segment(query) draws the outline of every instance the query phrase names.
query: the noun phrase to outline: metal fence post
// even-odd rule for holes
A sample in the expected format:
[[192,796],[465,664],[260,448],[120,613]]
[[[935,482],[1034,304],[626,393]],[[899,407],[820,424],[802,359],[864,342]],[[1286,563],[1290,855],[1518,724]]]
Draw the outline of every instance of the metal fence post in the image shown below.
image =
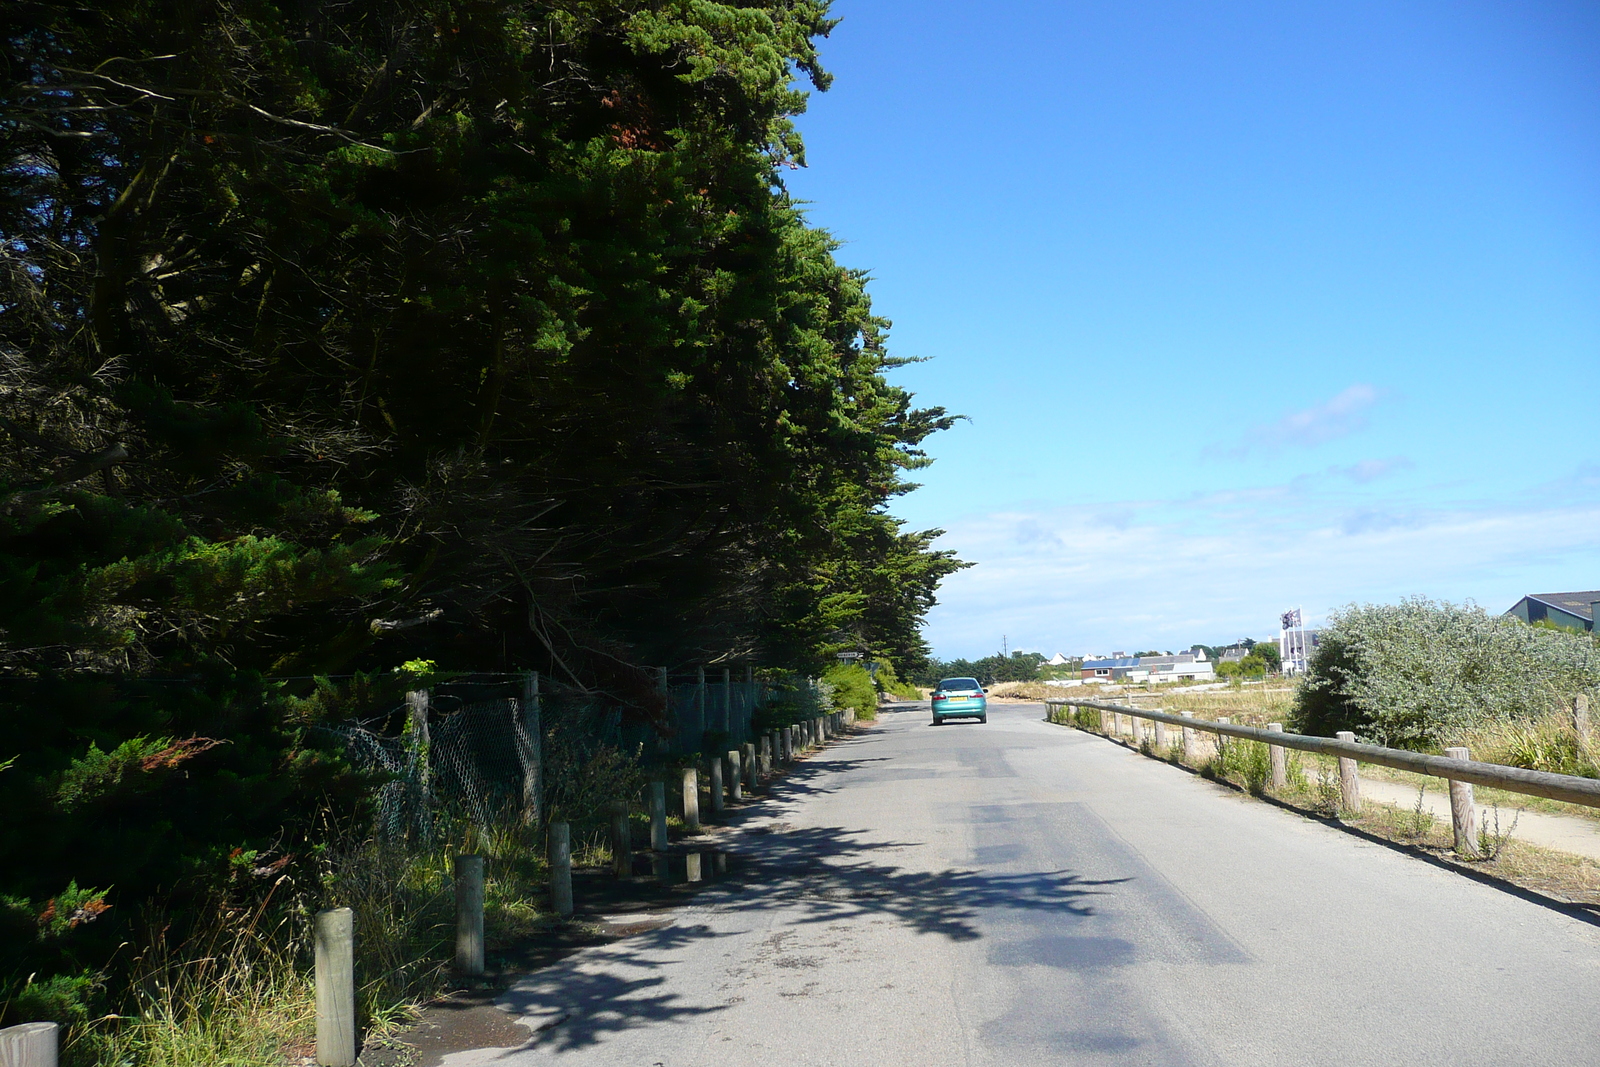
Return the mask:
[[[1284,789],[1287,785],[1287,771],[1286,750],[1280,745],[1270,745],[1269,750],[1271,774],[1271,784],[1274,789]],[[1269,732],[1283,733],[1283,725],[1279,723],[1269,723],[1266,728]]]
[[[1360,782],[1356,760],[1341,755],[1338,759],[1338,766],[1341,789],[1341,801],[1344,809],[1353,814],[1359,814],[1361,807]],[[1335,736],[1337,740],[1354,743],[1356,737],[1352,731],[1338,731]]]
[[537,825],[542,817],[542,727],[539,675],[536,670],[525,674],[521,715],[521,729],[517,738],[517,743],[524,762],[523,789],[523,820],[530,825]]
[[356,1007],[353,964],[353,912],[348,908],[334,908],[318,912],[315,917],[314,940],[316,1022],[316,1061],[322,1067],[353,1067],[356,1061]]
[[453,858],[455,899],[457,914],[455,952],[455,966],[458,972],[467,975],[482,975],[485,969],[484,952],[484,911],[485,861],[482,855],[458,855]]
[[668,847],[666,792],[664,781],[650,781],[649,786],[649,808],[651,827],[651,849],[660,852]]
[[10,1026],[0,1030],[0,1067],[59,1067],[59,1024],[52,1022],[33,1022]]
[[703,744],[703,736],[710,728],[706,712],[706,693],[707,689],[705,668],[701,665],[697,670],[695,701],[697,720],[700,732],[694,742],[697,749]]
[[[1472,859],[1480,858],[1476,808],[1472,783],[1447,778],[1451,803],[1455,851],[1463,858]],[[1470,759],[1469,749],[1465,747],[1446,747],[1443,754],[1448,758],[1466,760]]]
[[550,888],[552,908],[560,918],[573,915],[574,908],[571,869],[570,826],[565,822],[551,822],[548,828],[548,856],[550,872]]

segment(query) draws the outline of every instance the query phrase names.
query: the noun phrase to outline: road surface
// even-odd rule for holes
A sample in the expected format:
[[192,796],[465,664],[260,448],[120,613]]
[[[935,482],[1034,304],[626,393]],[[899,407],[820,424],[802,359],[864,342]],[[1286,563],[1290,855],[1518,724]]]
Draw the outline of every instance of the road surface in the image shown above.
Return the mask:
[[725,837],[734,875],[663,918],[661,928],[578,954],[517,984],[503,1000],[532,1030],[526,1047],[453,1054],[446,1064],[770,1067],[781,1065],[1286,1064],[1369,1065],[1600,1064],[1600,929],[1589,920],[1439,868],[1354,835],[1249,799],[1084,733],[1044,723],[1042,706],[991,704],[988,724],[928,725],[927,705],[884,713],[876,728],[809,758]]

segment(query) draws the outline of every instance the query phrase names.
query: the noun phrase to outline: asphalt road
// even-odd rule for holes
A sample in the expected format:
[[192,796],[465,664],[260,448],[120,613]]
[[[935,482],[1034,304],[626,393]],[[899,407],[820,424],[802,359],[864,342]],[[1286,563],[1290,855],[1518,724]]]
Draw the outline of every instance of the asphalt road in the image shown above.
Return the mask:
[[929,727],[925,707],[885,713],[876,729],[810,758],[727,837],[734,875],[638,936],[580,953],[519,983],[503,1001],[535,1030],[526,1048],[454,1054],[448,1065],[825,1065],[1238,1064],[1439,1065],[1600,1063],[1600,927],[1585,919],[1444,870],[1344,831],[1250,800],[1098,738],[1043,723],[1040,705],[991,705],[989,723]]

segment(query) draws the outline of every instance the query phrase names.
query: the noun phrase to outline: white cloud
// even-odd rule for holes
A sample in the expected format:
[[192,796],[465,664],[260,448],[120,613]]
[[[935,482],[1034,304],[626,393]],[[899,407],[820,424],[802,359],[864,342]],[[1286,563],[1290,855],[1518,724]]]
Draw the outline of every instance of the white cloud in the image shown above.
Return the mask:
[[1320,404],[1299,411],[1291,412],[1272,422],[1251,427],[1237,445],[1220,450],[1223,454],[1238,458],[1255,451],[1274,453],[1293,447],[1312,447],[1359,432],[1368,425],[1366,413],[1381,397],[1380,391],[1368,384],[1356,383]]
[[1352,507],[1259,491],[1252,501],[1235,492],[1182,502],[1128,504],[1132,521],[1105,521],[1109,509],[1086,507],[992,514],[955,522],[940,544],[979,564],[946,580],[926,631],[937,655],[986,655],[1007,635],[1012,646],[1076,652],[1133,647],[1172,647],[1274,633],[1277,612],[1300,605],[1312,619],[1352,601],[1391,601],[1414,592],[1456,600],[1474,598],[1499,611],[1535,587],[1592,588],[1600,584],[1600,503],[1537,507],[1487,506],[1449,508]]
[[1365,484],[1401,470],[1410,469],[1414,464],[1403,455],[1386,459],[1368,459],[1346,467],[1330,467],[1329,473],[1340,475],[1360,484]]

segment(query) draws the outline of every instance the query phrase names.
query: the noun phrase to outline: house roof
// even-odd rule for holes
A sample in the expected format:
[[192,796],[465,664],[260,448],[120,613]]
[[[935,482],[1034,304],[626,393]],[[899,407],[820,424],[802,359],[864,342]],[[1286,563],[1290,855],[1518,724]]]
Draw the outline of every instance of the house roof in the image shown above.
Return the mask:
[[1095,669],[1132,667],[1139,665],[1139,657],[1115,657],[1106,659],[1094,660],[1083,660],[1082,669]]
[[1593,623],[1592,603],[1600,600],[1600,590],[1529,594],[1524,599],[1535,600]]
[[1169,656],[1155,656],[1139,657],[1137,662],[1142,666],[1157,666],[1162,665],[1192,663],[1196,661],[1193,653],[1183,653]]

